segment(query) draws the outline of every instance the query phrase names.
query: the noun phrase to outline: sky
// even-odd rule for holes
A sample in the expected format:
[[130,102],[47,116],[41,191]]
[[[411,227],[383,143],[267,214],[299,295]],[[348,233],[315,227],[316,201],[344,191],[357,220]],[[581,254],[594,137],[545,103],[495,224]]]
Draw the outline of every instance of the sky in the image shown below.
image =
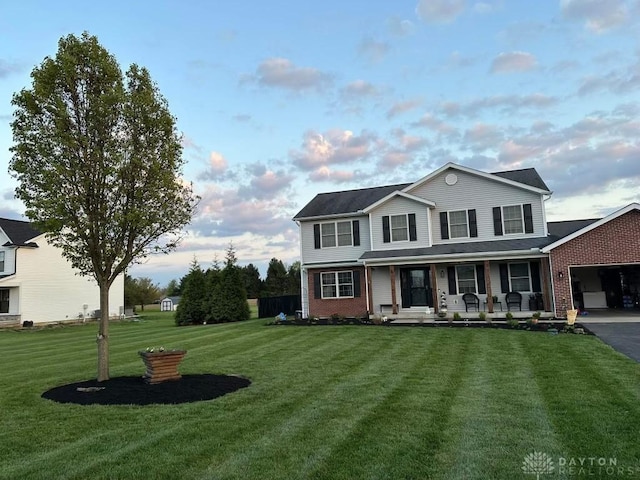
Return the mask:
[[30,72],[47,56],[55,56],[59,37],[89,31],[126,69],[133,63],[147,67],[169,105],[183,139],[184,175],[202,199],[178,249],[168,255],[154,256],[129,270],[133,277],[149,277],[161,286],[186,274],[194,257],[204,268],[224,259],[226,249],[232,244],[241,265],[254,263],[264,276],[271,257],[289,264],[299,259],[299,233],[292,217],[318,193],[416,181],[450,161],[487,172],[534,167],[554,193],[546,203],[548,221],[601,217],[640,198],[640,0],[501,0],[289,1],[277,0],[219,1],[57,1],[5,0],[0,23],[0,216],[23,220],[24,206],[14,198],[15,181],[9,174],[13,93],[31,86]]

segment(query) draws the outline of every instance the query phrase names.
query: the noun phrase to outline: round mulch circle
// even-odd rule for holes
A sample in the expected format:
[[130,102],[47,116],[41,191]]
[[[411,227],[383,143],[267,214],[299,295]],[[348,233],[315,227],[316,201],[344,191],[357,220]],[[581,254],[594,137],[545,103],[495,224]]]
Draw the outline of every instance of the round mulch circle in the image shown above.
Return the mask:
[[211,400],[247,387],[251,384],[250,380],[238,376],[228,375],[200,374],[202,375],[183,375],[180,380],[170,381],[152,385],[147,384],[142,377],[117,377],[101,382],[92,380],[59,386],[47,391],[42,394],[42,398],[61,403],[73,403],[83,405],[139,405],[162,404],[177,404]]

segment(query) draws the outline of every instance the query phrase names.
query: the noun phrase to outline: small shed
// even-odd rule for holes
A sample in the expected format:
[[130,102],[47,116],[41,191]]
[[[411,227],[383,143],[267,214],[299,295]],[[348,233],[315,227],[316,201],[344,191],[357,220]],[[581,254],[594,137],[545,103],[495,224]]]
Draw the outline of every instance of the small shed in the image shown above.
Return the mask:
[[180,300],[180,296],[170,296],[172,297],[167,297],[161,300],[160,309],[162,311],[175,311],[178,305]]

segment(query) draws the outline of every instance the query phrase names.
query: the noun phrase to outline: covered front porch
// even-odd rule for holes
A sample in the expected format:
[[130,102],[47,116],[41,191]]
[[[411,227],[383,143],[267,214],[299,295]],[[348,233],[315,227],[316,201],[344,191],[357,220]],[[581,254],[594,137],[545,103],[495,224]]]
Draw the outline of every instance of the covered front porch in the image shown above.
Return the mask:
[[550,279],[548,259],[542,255],[528,258],[464,259],[450,259],[430,262],[406,261],[401,263],[365,262],[368,309],[371,315],[385,316],[390,319],[401,319],[426,321],[453,317],[457,312],[462,318],[479,320],[483,315],[490,319],[505,319],[508,311],[516,318],[529,318],[538,311],[542,318],[554,317],[551,299]]

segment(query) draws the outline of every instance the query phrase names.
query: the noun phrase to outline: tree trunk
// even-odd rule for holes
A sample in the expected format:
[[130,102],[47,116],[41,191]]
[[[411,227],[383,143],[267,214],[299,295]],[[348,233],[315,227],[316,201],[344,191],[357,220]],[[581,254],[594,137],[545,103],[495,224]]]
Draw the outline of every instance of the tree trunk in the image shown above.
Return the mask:
[[109,380],[109,359],[108,340],[109,318],[109,285],[107,281],[102,281],[100,284],[100,311],[99,330],[97,338],[98,356],[98,372],[97,379],[99,382]]

